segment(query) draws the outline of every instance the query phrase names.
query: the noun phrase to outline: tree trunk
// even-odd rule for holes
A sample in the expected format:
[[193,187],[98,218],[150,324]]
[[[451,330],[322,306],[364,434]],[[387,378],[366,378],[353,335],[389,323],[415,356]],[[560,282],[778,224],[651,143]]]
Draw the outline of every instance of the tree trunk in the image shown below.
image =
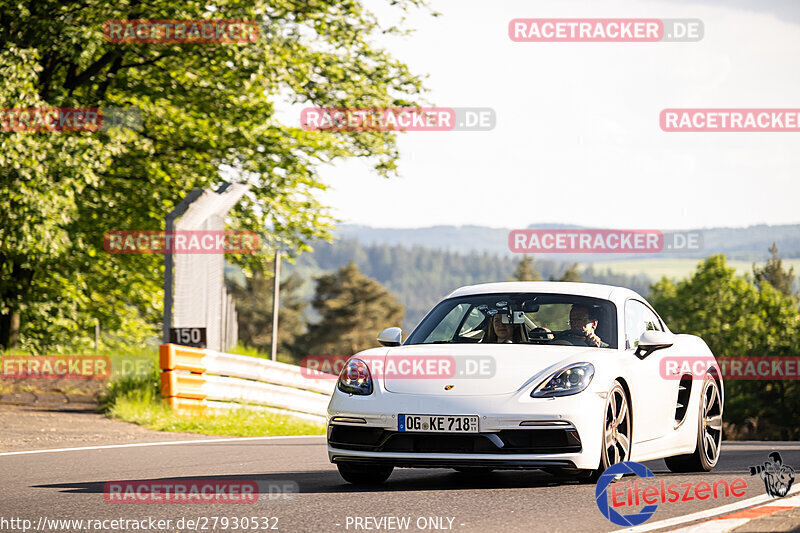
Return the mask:
[[[32,270],[13,265],[10,278],[13,282],[7,285],[4,283],[4,289],[0,295],[4,301],[9,304],[10,309],[7,314],[0,314],[0,349],[5,350],[15,349],[18,347],[21,322],[19,310],[16,306],[19,301],[23,300],[29,291],[34,272]],[[4,257],[0,255],[0,261],[4,260]]]
[[10,350],[18,348],[20,321],[20,315],[18,311],[12,310],[8,315],[0,315],[0,350]]
[[18,346],[20,323],[20,315],[18,311],[15,310],[11,312],[9,321],[10,323],[8,341],[8,349],[11,350],[16,349]]

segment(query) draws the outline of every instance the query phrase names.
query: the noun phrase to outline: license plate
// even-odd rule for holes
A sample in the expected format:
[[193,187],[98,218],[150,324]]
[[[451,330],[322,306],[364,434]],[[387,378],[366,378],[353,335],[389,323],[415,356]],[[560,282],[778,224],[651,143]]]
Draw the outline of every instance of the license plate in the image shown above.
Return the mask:
[[454,433],[478,433],[478,421],[479,417],[474,415],[423,415],[401,414],[398,417],[398,431]]

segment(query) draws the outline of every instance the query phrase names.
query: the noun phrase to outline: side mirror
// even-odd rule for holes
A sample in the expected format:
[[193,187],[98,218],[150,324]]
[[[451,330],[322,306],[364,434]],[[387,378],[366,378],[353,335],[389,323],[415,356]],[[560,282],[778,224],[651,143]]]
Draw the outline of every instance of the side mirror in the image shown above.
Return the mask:
[[641,336],[636,347],[635,354],[639,359],[643,359],[650,355],[653,352],[660,349],[671,347],[674,343],[674,335],[667,332],[652,330],[646,330]]
[[385,329],[379,333],[377,339],[380,344],[387,347],[400,346],[402,339],[402,329],[399,327],[391,327]]

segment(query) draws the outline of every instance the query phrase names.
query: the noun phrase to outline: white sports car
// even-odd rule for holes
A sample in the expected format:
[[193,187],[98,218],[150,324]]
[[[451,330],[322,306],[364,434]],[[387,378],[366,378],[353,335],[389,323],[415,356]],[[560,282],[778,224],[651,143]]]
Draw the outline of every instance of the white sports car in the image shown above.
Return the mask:
[[613,463],[664,458],[672,471],[710,471],[719,459],[722,431],[723,385],[718,365],[707,345],[697,336],[672,334],[659,316],[639,294],[624,288],[584,283],[546,282],[510,282],[461,287],[436,305],[402,344],[401,328],[387,328],[377,338],[384,348],[369,349],[351,357],[342,370],[328,408],[327,444],[330,461],[336,464],[343,478],[352,483],[383,483],[395,467],[453,468],[468,474],[496,469],[534,468],[591,481]]

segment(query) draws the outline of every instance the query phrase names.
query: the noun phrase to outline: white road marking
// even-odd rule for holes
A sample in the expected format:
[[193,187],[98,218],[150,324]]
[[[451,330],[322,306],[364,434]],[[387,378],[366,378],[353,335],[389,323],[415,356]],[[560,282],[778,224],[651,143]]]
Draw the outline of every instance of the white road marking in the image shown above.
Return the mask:
[[670,533],[719,533],[731,531],[731,530],[743,525],[751,520],[746,518],[742,518],[740,519],[721,519],[704,522],[683,528],[671,531]]
[[[800,495],[792,497],[787,497],[775,499],[770,503],[763,507],[800,507]],[[790,494],[796,491],[790,491],[789,494]]]
[[[756,517],[752,518],[723,518],[711,520],[671,531],[670,533],[723,533],[728,532],[752,520],[756,520],[761,517]],[[775,507],[800,507],[800,495],[788,498],[775,499],[770,503],[759,507],[756,509]]]
[[[740,501],[714,508],[708,509],[690,514],[645,524],[631,528],[616,530],[617,532],[636,533],[651,531],[658,529],[679,525],[689,522],[701,520],[715,516],[729,513],[766,502],[778,504],[773,498],[766,494]],[[789,494],[800,492],[800,485],[791,489]]]
[[0,456],[7,456],[33,454],[76,451],[108,449],[170,445],[215,443],[226,442],[237,442],[255,440],[273,440],[286,439],[309,438],[325,438],[325,435],[298,435],[296,436],[273,436],[251,437],[239,437],[197,440],[175,441],[170,441],[108,445],[88,446],[84,447],[66,448],[34,450],[9,452],[0,453]]
[[761,450],[794,451],[800,450],[800,444],[794,443],[771,443],[767,442],[763,443],[749,442],[734,442],[722,441],[726,449],[733,449],[736,451],[759,451]]

